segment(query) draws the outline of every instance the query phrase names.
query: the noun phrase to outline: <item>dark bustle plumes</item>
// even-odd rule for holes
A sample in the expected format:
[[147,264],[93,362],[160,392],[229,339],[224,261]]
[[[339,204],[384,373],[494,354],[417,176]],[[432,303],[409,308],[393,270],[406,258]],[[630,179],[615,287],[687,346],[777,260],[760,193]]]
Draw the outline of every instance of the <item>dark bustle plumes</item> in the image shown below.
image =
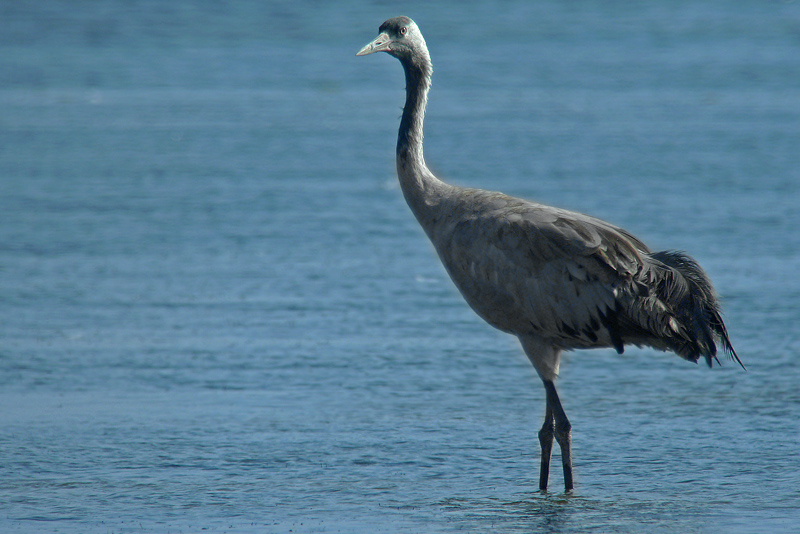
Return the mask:
[[695,361],[701,356],[705,357],[707,363],[711,368],[713,359],[719,361],[716,356],[717,350],[714,338],[718,339],[724,351],[744,369],[746,369],[733,348],[723,321],[717,296],[708,277],[698,263],[683,252],[675,251],[663,251],[650,254],[651,258],[660,262],[669,269],[659,288],[667,298],[672,307],[679,322],[687,329],[686,338],[677,343],[675,349],[684,358]]

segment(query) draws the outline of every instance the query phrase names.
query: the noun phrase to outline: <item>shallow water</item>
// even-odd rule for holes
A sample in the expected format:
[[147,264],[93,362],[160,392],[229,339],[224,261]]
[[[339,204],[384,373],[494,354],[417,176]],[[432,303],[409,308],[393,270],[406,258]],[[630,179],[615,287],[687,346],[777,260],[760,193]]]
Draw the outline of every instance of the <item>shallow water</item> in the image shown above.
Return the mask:
[[449,3],[405,7],[425,33],[436,68],[426,127],[426,158],[437,173],[458,184],[495,189],[596,215],[625,227],[656,248],[683,248],[702,262],[723,298],[729,331],[748,373],[727,361],[713,370],[648,350],[578,352],[565,356],[558,388],[573,425],[576,492],[560,494],[561,474],[553,468],[550,494],[535,492],[544,390],[514,340],[484,325],[461,301],[402,199],[394,174],[393,151],[404,86],[400,65],[388,56],[353,57],[395,10],[384,6],[279,4],[86,4],[49,1],[5,8],[0,47],[0,476],[0,530],[12,532],[333,532],[545,531],[550,532],[790,532],[800,517],[799,420],[800,228],[800,33],[800,8],[794,3],[643,3],[625,13],[589,3],[570,10],[556,2],[509,2],[501,9]]

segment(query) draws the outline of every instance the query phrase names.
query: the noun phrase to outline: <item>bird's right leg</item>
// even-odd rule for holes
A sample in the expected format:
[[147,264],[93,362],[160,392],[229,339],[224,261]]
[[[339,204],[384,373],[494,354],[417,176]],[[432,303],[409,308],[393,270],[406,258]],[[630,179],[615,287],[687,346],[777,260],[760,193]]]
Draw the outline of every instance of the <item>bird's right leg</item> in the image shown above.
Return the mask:
[[546,491],[548,483],[549,471],[555,427],[555,422],[554,415],[549,403],[547,401],[546,413],[544,423],[538,434],[541,447],[541,461],[539,487],[540,491]]
[[526,354],[542,380],[546,391],[546,411],[544,423],[538,434],[541,447],[541,462],[539,487],[542,492],[547,490],[552,449],[554,439],[558,442],[561,449],[564,468],[565,484],[566,491],[570,491],[572,487],[571,444],[570,424],[566,417],[555,389],[554,381],[558,374],[559,363],[561,351],[533,335],[519,337]]
[[547,394],[547,401],[548,413],[552,413],[554,424],[553,426],[554,436],[560,447],[564,474],[565,491],[569,492],[573,490],[572,458],[571,453],[571,425],[564,411],[553,382],[549,380],[543,380]]

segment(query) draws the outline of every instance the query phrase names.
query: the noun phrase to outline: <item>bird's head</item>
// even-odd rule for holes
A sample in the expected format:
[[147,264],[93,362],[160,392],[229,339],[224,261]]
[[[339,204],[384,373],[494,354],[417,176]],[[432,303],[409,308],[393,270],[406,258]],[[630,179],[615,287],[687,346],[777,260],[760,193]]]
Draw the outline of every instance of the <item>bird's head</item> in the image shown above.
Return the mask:
[[407,17],[401,16],[386,20],[379,28],[379,35],[371,42],[362,48],[356,55],[361,56],[384,51],[403,61],[412,61],[420,57],[428,58],[428,51],[423,37],[414,21]]

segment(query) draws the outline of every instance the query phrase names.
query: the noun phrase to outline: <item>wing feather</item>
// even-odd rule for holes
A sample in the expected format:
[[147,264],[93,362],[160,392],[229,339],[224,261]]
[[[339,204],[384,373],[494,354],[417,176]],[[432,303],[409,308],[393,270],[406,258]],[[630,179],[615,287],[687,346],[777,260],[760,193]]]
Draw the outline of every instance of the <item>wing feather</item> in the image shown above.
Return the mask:
[[682,253],[668,251],[652,253],[645,244],[624,230],[596,218],[503,195],[479,190],[462,189],[439,206],[437,220],[426,229],[447,271],[470,306],[485,320],[497,328],[525,339],[540,339],[559,349],[612,346],[622,353],[625,344],[645,345],[664,350],[671,350],[689,360],[696,361],[703,355],[710,364],[716,353],[715,338],[736,359],[719,312],[719,305],[711,283],[696,262]]
[[518,335],[527,331],[578,346],[594,346],[598,343],[609,345],[612,341],[603,325],[603,319],[616,308],[616,288],[631,285],[643,262],[641,254],[648,252],[647,247],[627,232],[595,218],[494,193],[466,189],[462,195],[470,195],[461,205],[474,206],[472,211],[450,219],[445,215],[431,236],[438,253],[451,277],[472,308],[493,326]]

